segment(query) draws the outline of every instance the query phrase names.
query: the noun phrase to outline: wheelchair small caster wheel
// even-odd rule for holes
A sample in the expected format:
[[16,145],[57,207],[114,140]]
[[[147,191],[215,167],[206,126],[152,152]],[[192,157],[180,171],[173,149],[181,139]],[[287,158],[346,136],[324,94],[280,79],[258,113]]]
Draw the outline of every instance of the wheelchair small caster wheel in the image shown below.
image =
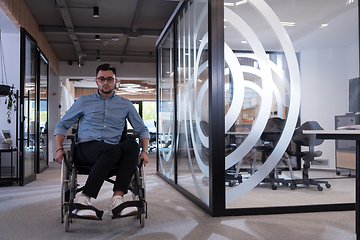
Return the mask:
[[331,186],[331,184],[327,183],[325,184],[326,188],[330,188]]
[[297,186],[295,183],[291,183],[290,186],[291,190],[295,190]]
[[318,191],[322,191],[324,189],[320,186],[317,186]]
[[145,224],[145,214],[141,214],[140,217],[140,222],[141,228],[144,228]]
[[68,232],[69,230],[69,214],[67,211],[65,214],[65,223],[64,221],[65,227],[65,232]]
[[277,186],[275,185],[270,186],[272,187],[272,190],[277,190]]
[[229,187],[233,187],[234,185],[235,184],[231,181],[229,181]]
[[339,176],[341,174],[340,171],[337,171],[336,174],[337,175]]

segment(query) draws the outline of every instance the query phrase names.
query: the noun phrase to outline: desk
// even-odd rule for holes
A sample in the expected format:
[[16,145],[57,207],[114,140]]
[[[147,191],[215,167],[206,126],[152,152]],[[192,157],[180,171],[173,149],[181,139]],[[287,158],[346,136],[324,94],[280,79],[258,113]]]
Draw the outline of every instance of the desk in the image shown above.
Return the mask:
[[[8,149],[0,149],[0,181],[2,180],[1,175],[1,157],[2,153],[6,152],[10,152],[11,158],[10,156],[11,169],[10,184],[12,185],[14,179],[13,176],[13,152],[14,152],[18,153],[16,152],[18,151],[17,148],[12,148]],[[18,166],[18,162],[16,160],[16,167]],[[18,159],[17,156],[16,159]]]
[[358,240],[360,239],[360,188],[359,190],[360,184],[360,130],[304,130],[303,133],[306,134],[315,134],[317,139],[323,139],[346,140],[356,140],[356,192],[355,196],[356,196],[355,202],[356,220],[356,235]]

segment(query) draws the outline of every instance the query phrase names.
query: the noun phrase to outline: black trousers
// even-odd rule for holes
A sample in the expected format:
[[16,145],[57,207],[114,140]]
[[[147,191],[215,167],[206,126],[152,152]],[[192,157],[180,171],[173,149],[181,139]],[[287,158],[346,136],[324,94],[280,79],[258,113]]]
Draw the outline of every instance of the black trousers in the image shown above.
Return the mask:
[[115,145],[110,144],[100,141],[93,141],[81,143],[76,146],[75,159],[77,164],[89,165],[93,165],[83,190],[83,193],[93,198],[97,197],[105,179],[107,179],[110,172],[115,166],[118,167],[116,171],[116,178],[113,190],[120,190],[126,193],[133,174],[138,163],[139,147],[137,143],[133,140],[127,140]]

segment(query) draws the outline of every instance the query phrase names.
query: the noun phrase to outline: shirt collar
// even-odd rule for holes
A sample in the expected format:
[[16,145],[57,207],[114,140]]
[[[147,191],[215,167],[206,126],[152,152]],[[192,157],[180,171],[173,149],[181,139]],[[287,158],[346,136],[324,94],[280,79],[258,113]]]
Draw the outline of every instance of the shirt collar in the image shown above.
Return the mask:
[[[104,99],[100,96],[99,91],[99,90],[97,90],[96,94],[99,99]],[[113,95],[107,98],[114,98],[115,96],[115,90],[113,94]]]

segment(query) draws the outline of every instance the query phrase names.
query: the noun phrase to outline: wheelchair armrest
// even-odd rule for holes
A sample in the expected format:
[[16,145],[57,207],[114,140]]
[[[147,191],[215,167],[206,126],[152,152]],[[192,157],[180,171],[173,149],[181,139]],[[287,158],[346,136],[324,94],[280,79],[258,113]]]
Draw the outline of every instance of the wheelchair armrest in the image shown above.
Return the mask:
[[68,136],[67,134],[67,139],[74,140],[76,139],[76,134],[69,134]]

